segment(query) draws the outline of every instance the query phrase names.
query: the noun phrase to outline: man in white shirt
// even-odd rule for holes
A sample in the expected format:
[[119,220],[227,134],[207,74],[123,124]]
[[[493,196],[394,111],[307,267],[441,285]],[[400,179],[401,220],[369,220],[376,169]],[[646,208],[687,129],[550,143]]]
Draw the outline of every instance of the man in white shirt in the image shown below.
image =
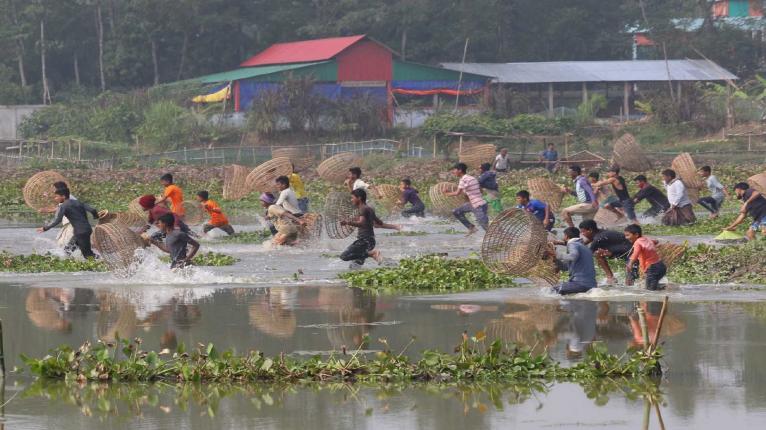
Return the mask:
[[299,207],[299,203],[296,194],[289,186],[289,178],[286,176],[281,176],[276,179],[277,188],[281,191],[275,205],[282,207],[285,210],[294,215],[299,216],[303,214]]
[[370,185],[361,180],[362,172],[359,167],[353,167],[349,169],[349,171],[345,183],[349,190],[349,191],[353,191],[359,189],[367,191]]
[[676,171],[669,169],[662,171],[662,175],[667,192],[670,207],[663,217],[662,222],[666,225],[683,225],[692,224],[696,221],[696,217],[693,211],[692,203],[688,196],[685,184],[681,180],[676,178]]
[[508,155],[508,150],[505,148],[501,148],[500,153],[496,157],[494,163],[494,170],[498,172],[506,172],[509,170],[510,162],[510,158]]

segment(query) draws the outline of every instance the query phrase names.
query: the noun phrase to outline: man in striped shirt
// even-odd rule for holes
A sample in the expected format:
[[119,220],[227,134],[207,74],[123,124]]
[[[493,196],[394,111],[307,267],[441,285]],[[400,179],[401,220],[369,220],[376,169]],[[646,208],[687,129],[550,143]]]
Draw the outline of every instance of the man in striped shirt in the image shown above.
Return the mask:
[[453,166],[452,172],[459,180],[457,191],[450,193],[446,193],[447,196],[454,196],[465,195],[469,201],[453,211],[453,215],[468,229],[468,235],[474,234],[477,230],[476,226],[469,221],[466,217],[467,212],[473,212],[477,222],[486,231],[488,224],[488,206],[482,195],[479,183],[475,177],[466,174],[467,168],[466,164],[462,163],[458,163]]

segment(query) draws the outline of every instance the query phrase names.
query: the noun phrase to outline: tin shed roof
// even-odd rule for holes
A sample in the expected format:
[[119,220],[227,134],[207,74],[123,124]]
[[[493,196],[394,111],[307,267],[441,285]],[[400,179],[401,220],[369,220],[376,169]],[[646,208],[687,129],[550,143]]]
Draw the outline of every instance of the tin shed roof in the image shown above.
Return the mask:
[[637,82],[680,81],[713,81],[738,79],[737,77],[712,61],[685,59],[681,60],[652,60],[534,62],[512,63],[441,63],[441,66],[448,69],[494,77],[496,82],[522,84],[543,83],[590,82]]

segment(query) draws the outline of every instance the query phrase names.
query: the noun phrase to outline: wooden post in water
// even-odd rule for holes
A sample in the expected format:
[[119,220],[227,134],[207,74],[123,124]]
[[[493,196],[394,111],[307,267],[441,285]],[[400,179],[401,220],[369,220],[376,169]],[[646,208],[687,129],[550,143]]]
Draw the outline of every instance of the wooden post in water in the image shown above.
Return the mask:
[[659,340],[664,320],[666,315],[669,302],[669,297],[666,295],[663,300],[663,304],[658,321],[657,328],[656,328],[653,340],[649,350],[650,353],[656,350]]

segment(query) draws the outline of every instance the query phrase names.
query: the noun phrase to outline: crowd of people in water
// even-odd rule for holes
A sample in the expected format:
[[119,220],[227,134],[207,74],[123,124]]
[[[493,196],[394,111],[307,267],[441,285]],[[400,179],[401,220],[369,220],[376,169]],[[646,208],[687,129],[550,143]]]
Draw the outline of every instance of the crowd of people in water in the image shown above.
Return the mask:
[[[569,164],[567,170],[571,183],[560,186],[562,193],[571,194],[576,202],[558,213],[566,226],[554,243],[567,249],[556,258],[562,269],[568,271],[569,279],[553,288],[561,294],[581,293],[596,287],[596,264],[606,275],[608,285],[617,282],[608,260],[621,260],[625,266],[625,284],[630,285],[641,276],[648,290],[662,289],[660,282],[668,270],[657,250],[657,241],[644,236],[640,225],[643,220],[659,218],[663,224],[671,226],[687,225],[697,221],[693,206],[696,202],[709,212],[712,219],[718,217],[724,201],[732,196],[714,174],[711,166],[704,166],[698,171],[710,194],[693,201],[685,184],[671,168],[661,171],[664,191],[649,182],[645,174],[631,178],[636,190],[633,194],[619,166],[611,166],[603,177],[597,170],[585,174],[579,165]],[[147,241],[170,255],[172,269],[187,266],[200,247],[196,234],[184,221],[184,192],[174,181],[171,173],[161,176],[162,195],[143,195],[137,200],[146,215],[146,224],[139,230]],[[490,211],[497,213],[503,210],[498,176],[508,172],[511,166],[507,150],[501,149],[492,163],[481,164],[479,176],[470,176],[466,163],[456,163],[450,171],[457,181],[457,188],[445,195],[465,198],[465,203],[453,209],[452,215],[467,229],[467,236],[488,228]],[[275,193],[262,193],[259,197],[274,245],[293,246],[298,244],[299,229],[304,225],[310,202],[300,172],[294,171],[290,175],[277,177],[275,181]],[[352,267],[360,267],[369,257],[381,263],[382,255],[376,246],[375,228],[400,230],[400,225],[383,223],[367,199],[372,186],[363,180],[361,167],[350,167],[344,185],[356,210],[354,216],[339,221],[341,225],[356,227],[357,237],[339,257],[352,263]],[[70,224],[72,234],[63,245],[68,254],[78,248],[86,259],[95,257],[90,244],[92,228],[87,215],[98,218],[105,214],[72,196],[66,182],[55,182],[53,220],[39,229],[41,233],[62,224]],[[750,217],[751,221],[746,237],[753,241],[759,231],[766,237],[766,197],[745,182],[733,186],[733,195],[741,201],[739,214],[724,230],[733,231]],[[515,208],[529,212],[549,232],[553,231],[557,215],[547,202],[533,198],[528,190],[519,190],[515,196]],[[196,192],[195,199],[211,218],[201,227],[204,235],[216,229],[232,236],[235,231],[221,207],[206,190]],[[399,197],[394,207],[404,218],[425,216],[426,207],[410,178],[402,178],[399,184]],[[623,231],[603,229],[593,219],[601,208],[628,222]],[[556,172],[561,166],[555,147],[551,144],[540,156],[540,161],[549,172]],[[639,218],[634,207],[645,200],[650,207]],[[579,227],[575,227],[574,216],[582,218]],[[153,226],[157,229],[152,235],[147,234]],[[474,223],[466,216],[473,213]]]

